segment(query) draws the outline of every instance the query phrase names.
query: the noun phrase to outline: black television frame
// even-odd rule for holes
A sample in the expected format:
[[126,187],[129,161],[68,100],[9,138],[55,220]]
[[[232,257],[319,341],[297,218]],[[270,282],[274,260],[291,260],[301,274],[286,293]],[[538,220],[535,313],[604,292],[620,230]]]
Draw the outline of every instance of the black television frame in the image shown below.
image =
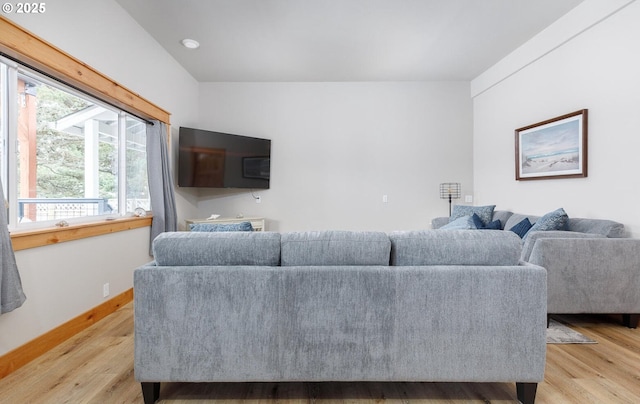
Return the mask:
[[179,131],[178,170],[178,187],[208,188],[270,189],[270,179],[271,140],[267,139],[193,128],[180,127]]

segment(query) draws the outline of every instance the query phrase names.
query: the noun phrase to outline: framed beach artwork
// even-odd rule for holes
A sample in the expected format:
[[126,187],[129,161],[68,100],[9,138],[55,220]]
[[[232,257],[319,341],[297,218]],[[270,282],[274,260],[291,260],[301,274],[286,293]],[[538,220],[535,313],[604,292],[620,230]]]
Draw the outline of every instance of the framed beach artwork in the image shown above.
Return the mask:
[[516,180],[524,180],[560,178],[587,177],[587,121],[588,109],[577,111],[515,130],[515,148]]

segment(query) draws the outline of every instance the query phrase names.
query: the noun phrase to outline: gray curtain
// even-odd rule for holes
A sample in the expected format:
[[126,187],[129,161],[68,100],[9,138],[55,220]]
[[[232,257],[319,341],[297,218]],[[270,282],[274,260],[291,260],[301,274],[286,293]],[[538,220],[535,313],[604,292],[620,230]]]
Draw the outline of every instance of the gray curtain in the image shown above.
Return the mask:
[[149,188],[153,218],[151,229],[151,243],[161,232],[173,231],[177,231],[177,219],[173,183],[171,172],[170,159],[168,148],[167,129],[165,124],[156,120],[147,124],[146,132],[147,136],[146,142],[148,175],[149,179]]
[[0,250],[0,314],[6,313],[22,306],[26,298],[22,286],[8,229],[7,213],[2,185],[0,182],[0,237],[1,241]]

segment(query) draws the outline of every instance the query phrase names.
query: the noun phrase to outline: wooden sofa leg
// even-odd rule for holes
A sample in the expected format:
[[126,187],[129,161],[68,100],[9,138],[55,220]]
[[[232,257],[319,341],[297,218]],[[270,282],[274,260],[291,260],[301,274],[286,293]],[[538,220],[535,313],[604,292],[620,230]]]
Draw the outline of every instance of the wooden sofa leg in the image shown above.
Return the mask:
[[623,325],[624,325],[629,328],[633,328],[633,329],[637,328],[640,318],[640,314],[623,314]]
[[160,382],[141,382],[142,391],[143,395],[144,403],[147,404],[154,404],[159,398],[160,386]]
[[524,383],[516,382],[517,397],[520,402],[524,404],[534,404],[537,388],[537,383]]

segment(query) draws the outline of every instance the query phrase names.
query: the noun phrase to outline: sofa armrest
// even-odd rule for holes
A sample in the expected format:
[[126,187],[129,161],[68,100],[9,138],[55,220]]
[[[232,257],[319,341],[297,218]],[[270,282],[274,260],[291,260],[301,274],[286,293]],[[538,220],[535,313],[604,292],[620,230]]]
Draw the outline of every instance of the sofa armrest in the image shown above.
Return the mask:
[[432,219],[431,223],[432,229],[438,229],[443,226],[449,223],[449,218],[448,216],[446,217],[437,217]]
[[[283,268],[263,266],[153,266],[145,265],[134,270],[134,365],[136,381],[145,382],[186,381],[229,381],[240,380],[243,373],[259,375],[256,380],[276,380],[278,372],[275,366],[278,349],[277,330],[278,325],[274,315],[280,299],[279,293],[280,281],[278,274]],[[223,368],[229,368],[229,379],[224,380]],[[253,360],[239,360],[238,352]]]
[[521,260],[528,262],[533,248],[537,240],[544,238],[547,239],[556,239],[560,238],[569,239],[582,239],[607,238],[603,235],[599,234],[584,233],[571,231],[562,231],[559,230],[555,231],[537,231],[529,232],[525,237],[523,246]]
[[548,313],[640,313],[640,239],[621,239],[586,237],[579,237],[549,238],[543,237],[534,241],[528,262],[547,268],[548,288]]

